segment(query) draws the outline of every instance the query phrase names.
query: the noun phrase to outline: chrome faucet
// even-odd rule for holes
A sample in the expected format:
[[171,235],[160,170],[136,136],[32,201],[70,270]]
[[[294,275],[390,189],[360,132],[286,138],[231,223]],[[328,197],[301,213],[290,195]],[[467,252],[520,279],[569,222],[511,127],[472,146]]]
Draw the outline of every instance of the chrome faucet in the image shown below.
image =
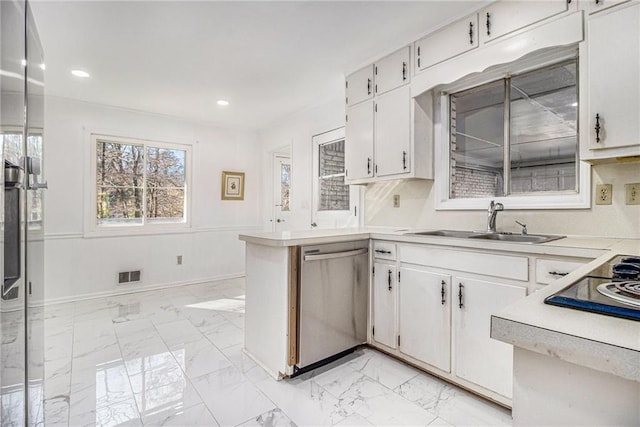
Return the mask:
[[502,203],[496,203],[492,200],[490,203],[488,210],[488,217],[487,232],[494,233],[496,232],[496,218],[498,211],[503,211],[504,207]]
[[523,234],[521,235],[526,235],[528,234],[527,225],[516,220],[515,221],[516,223],[522,227],[521,233]]

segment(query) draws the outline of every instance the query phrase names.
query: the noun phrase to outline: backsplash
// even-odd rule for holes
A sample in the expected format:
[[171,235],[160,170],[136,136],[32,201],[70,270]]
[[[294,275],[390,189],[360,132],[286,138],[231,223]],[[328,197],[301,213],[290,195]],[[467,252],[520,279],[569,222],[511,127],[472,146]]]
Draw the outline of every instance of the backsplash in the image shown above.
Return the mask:
[[[539,233],[612,237],[640,238],[640,205],[624,205],[625,193],[624,184],[640,182],[640,162],[604,164],[592,166],[592,207],[588,209],[554,210],[509,210],[508,201],[504,202],[506,210],[498,215],[497,230],[519,232],[520,228],[514,220],[526,223],[530,233]],[[461,211],[435,211],[433,181],[425,180],[398,180],[371,184],[366,188],[365,201],[365,211],[366,225],[404,228],[484,230],[486,226],[486,214],[485,210]],[[613,197],[611,205],[595,205],[593,200],[595,185],[600,183],[613,184]],[[400,195],[400,208],[393,208],[393,195]]]

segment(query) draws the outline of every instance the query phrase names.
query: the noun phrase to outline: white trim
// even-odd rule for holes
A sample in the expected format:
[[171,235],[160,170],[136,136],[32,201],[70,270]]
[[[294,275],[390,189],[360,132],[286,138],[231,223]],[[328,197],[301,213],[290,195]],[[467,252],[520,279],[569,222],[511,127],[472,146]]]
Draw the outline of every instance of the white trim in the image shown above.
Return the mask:
[[121,233],[110,232],[108,233],[84,233],[80,232],[60,233],[45,233],[44,240],[92,239],[99,238],[132,237],[158,236],[172,234],[185,234],[206,233],[229,232],[245,232],[251,230],[262,230],[263,226],[253,225],[250,226],[232,226],[210,227],[196,227],[170,230],[154,231],[147,231],[139,230],[136,232],[133,230]]
[[200,284],[210,282],[216,282],[245,277],[246,273],[242,272],[197,279],[185,281],[164,283],[164,284],[149,285],[135,286],[130,289],[126,289],[120,288],[109,291],[96,292],[52,299],[48,299],[44,301],[38,301],[35,306],[49,306],[53,305],[87,300],[106,297],[144,292],[152,290],[158,290],[176,287],[186,286]]
[[[107,235],[112,233],[130,235],[137,234],[142,230],[162,230],[165,234],[177,230],[191,228],[192,184],[191,180],[193,165],[192,159],[193,143],[175,143],[145,138],[122,137],[110,132],[86,132],[84,136],[88,139],[89,175],[85,182],[85,192],[88,201],[85,205],[84,232],[88,237],[99,235]],[[147,146],[185,151],[185,222],[179,223],[150,224],[146,223],[143,211],[142,224],[103,226],[98,225],[95,210],[97,198],[96,190],[97,156],[96,148],[97,140],[105,139],[118,143],[137,145],[143,145],[145,156]],[[144,180],[146,180],[146,163],[143,167]],[[143,195],[143,207],[146,207],[146,199]]]

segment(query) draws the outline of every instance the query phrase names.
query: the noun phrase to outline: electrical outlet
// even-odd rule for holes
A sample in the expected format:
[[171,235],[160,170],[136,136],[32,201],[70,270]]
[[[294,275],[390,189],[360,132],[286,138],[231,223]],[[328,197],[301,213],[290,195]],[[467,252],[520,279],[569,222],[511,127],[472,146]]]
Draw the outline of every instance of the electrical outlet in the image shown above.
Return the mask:
[[640,183],[631,183],[629,184],[625,184],[625,205],[640,205]]
[[182,265],[183,263],[183,257],[182,255],[178,255],[177,258],[177,265]]
[[596,184],[596,205],[612,205],[612,184]]
[[393,198],[393,207],[395,208],[399,208],[400,206],[400,195],[394,195]]

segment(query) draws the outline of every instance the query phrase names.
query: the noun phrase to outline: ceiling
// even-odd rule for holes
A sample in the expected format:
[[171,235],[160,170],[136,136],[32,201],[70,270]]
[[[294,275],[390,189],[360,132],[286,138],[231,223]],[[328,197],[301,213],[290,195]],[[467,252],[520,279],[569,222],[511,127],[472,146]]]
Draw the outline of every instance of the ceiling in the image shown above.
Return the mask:
[[[433,1],[411,2],[348,1],[342,2],[318,1],[262,2],[174,1],[74,1],[64,2],[35,0],[30,3],[45,51],[46,67],[46,93],[50,95],[162,114],[229,127],[258,129],[303,109],[343,96],[344,74],[414,40],[420,36],[485,3],[477,1]],[[92,76],[85,80],[72,76],[69,70],[78,68],[88,71]],[[229,100],[229,107],[216,106],[217,99]]]

